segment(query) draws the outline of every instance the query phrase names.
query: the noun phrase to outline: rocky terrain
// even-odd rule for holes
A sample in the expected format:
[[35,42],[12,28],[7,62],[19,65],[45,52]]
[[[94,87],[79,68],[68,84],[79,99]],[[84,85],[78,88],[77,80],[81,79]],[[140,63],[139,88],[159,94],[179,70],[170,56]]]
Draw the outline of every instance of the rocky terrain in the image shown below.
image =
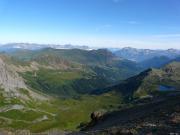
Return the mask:
[[5,63],[2,59],[1,57],[0,60],[0,81],[1,87],[5,89],[7,91],[15,90],[17,88],[25,88],[25,89],[27,88],[25,84],[23,79],[17,74],[17,72],[12,70],[9,65]]
[[97,114],[95,118],[94,116],[89,124],[84,130],[89,133],[91,134],[95,134],[100,135],[100,134],[107,135],[111,134],[114,135],[120,135],[118,134],[127,135],[125,134],[132,135],[137,135],[135,134],[142,135],[140,134],[147,135],[151,134],[156,135],[167,135],[172,133],[176,134],[180,134],[180,93],[175,93],[178,95],[167,95],[163,97],[156,99],[152,99],[148,102],[149,103],[137,104],[132,107],[127,108],[129,109],[122,109],[119,111],[117,111],[103,115],[100,118]]

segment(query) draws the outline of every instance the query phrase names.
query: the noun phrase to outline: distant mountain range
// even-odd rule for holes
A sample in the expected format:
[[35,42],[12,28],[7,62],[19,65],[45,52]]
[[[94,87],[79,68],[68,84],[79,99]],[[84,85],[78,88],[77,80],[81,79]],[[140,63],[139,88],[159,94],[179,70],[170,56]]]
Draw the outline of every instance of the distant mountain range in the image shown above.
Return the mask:
[[172,59],[177,58],[175,57],[180,56],[180,50],[174,49],[163,50],[159,50],[143,49],[139,49],[128,47],[123,48],[112,52],[116,55],[116,56],[131,60],[133,61],[140,62],[150,59],[154,58],[152,57],[157,57],[164,56],[169,58]]
[[2,44],[1,43],[0,48],[1,53],[2,51],[6,52],[10,52],[23,49],[24,50],[37,50],[45,48],[63,49],[80,49],[87,50],[91,50],[91,48],[88,48],[90,47],[84,45],[82,46],[78,45],[74,45],[68,44],[64,45],[48,44],[44,44],[28,43],[10,43],[6,44]]
[[[166,57],[170,59],[173,59],[179,56],[180,56],[180,50],[175,49],[161,50],[142,49],[133,48],[129,47],[126,47],[121,49],[117,48],[106,48],[110,51],[117,56],[121,58],[122,58],[138,62],[140,62],[155,58],[156,57],[162,57],[160,56]],[[4,52],[9,53],[19,50],[37,50],[46,48],[61,49],[73,49],[90,50],[96,50],[101,48],[95,47],[91,47],[84,45],[75,45],[67,44],[63,45],[53,44],[45,44],[27,43],[9,43],[7,44],[1,44],[0,47],[0,52]]]

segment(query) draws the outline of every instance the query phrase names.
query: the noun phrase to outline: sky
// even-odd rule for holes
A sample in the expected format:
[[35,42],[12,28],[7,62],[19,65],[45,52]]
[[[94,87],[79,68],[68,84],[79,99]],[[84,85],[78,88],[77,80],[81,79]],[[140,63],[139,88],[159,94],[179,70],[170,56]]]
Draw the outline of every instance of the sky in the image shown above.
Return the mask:
[[94,47],[113,47],[120,48],[129,46],[130,47],[141,48],[162,49],[173,48],[180,49],[180,0],[0,0],[0,43],[22,42],[52,44],[63,44],[86,45]]

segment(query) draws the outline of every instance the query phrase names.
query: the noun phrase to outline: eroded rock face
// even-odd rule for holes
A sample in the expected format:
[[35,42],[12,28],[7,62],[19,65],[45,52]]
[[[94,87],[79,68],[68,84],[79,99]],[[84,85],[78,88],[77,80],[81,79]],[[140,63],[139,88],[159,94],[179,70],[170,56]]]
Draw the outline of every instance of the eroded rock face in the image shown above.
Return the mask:
[[19,76],[17,72],[11,69],[11,67],[7,64],[0,58],[0,82],[1,88],[5,88],[3,89],[8,92],[14,90],[18,88],[25,88],[26,90],[26,86],[23,79]]

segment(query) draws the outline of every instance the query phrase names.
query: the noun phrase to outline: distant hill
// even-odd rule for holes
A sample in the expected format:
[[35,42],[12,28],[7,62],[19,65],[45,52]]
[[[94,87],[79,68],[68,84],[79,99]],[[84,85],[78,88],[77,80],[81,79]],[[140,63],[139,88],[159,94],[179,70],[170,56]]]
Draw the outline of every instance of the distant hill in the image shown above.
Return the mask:
[[174,61],[180,62],[180,56],[179,56],[175,58]]
[[142,67],[146,69],[149,68],[160,68],[173,61],[173,59],[168,58],[170,57],[162,56],[155,56],[155,57],[145,60],[141,62],[138,63],[142,66]]
[[103,62],[107,63],[108,62],[112,59],[114,58],[118,59],[117,57],[110,52],[105,49],[93,50],[92,51],[77,49],[60,49],[46,48],[42,48],[44,49],[36,50],[26,50],[28,49],[19,50],[15,52],[8,54],[21,60],[29,61],[32,60],[37,60],[44,57],[49,57],[53,56],[56,57],[70,61],[77,62],[83,64],[87,63],[92,63],[97,64],[98,61],[100,65]]
[[45,44],[29,43],[9,43],[7,44],[1,44],[0,47],[0,51],[3,52],[13,52],[19,50],[37,50],[47,48],[62,49],[76,49],[88,50],[92,49],[87,46],[83,45],[74,45],[68,44],[64,45],[52,44]]
[[163,50],[157,50],[143,49],[139,49],[128,47],[124,48],[123,48],[116,51],[113,53],[117,56],[127,59],[139,62],[144,61],[148,59],[150,59],[154,57],[158,57],[163,56],[173,59],[179,55],[180,55],[180,50],[173,49]]

